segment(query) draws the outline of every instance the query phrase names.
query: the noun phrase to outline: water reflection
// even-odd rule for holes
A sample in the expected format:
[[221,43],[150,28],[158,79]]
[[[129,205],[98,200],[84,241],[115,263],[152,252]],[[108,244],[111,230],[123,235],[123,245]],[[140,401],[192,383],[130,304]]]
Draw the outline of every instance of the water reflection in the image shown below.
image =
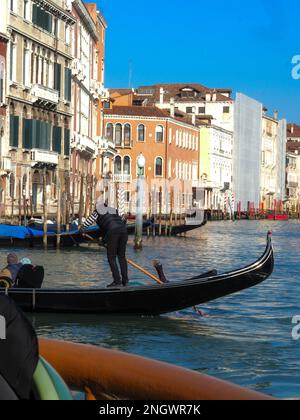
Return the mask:
[[[291,320],[294,315],[300,314],[299,299],[300,290],[299,274],[300,222],[243,222],[214,222],[184,238],[160,238],[145,240],[143,252],[135,254],[131,243],[128,249],[128,256],[152,272],[151,260],[157,258],[162,261],[167,277],[171,280],[181,279],[215,268],[220,272],[243,266],[257,259],[265,248],[267,231],[272,229],[276,263],[272,277],[259,286],[205,305],[201,307],[207,316],[201,317],[191,310],[151,318],[78,315],[33,315],[32,319],[39,334],[51,337],[105,346],[163,360],[213,375],[255,389],[281,397],[300,396],[300,342],[293,342],[291,336],[292,327]],[[36,263],[42,263],[46,270],[46,285],[53,287],[102,287],[112,280],[104,250],[94,246],[81,250],[44,251],[36,249],[16,252],[21,256],[29,256]],[[143,277],[138,272],[130,269],[130,278],[149,284],[153,281]],[[5,249],[1,254],[4,263]]]

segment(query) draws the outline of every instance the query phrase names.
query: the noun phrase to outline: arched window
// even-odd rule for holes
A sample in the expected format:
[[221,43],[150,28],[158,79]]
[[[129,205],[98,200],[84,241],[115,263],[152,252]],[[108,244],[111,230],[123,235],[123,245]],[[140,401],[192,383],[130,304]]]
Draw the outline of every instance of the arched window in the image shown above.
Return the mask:
[[115,145],[117,146],[121,146],[122,144],[122,125],[120,124],[116,124],[115,131]]
[[129,124],[125,124],[124,129],[124,146],[131,146],[131,125]]
[[129,156],[125,156],[124,158],[123,169],[123,173],[127,175],[130,175],[131,173],[131,160]]
[[163,162],[162,158],[158,157],[157,157],[155,161],[155,176],[159,177],[163,176]]
[[108,125],[107,123],[106,130],[106,137],[108,141],[113,141],[113,124],[109,123]]
[[120,156],[116,156],[114,162],[114,174],[116,175],[120,175],[122,172],[122,161]]
[[160,125],[156,127],[156,142],[163,142],[164,131],[163,126],[160,126]]
[[145,126],[142,124],[141,123],[138,127],[138,141],[144,142],[145,140]]

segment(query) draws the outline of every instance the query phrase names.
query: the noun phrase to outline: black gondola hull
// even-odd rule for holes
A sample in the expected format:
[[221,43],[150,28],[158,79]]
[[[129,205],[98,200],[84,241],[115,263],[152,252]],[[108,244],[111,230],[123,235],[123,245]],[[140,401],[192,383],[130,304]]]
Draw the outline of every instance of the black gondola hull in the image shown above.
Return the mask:
[[[28,312],[69,313],[121,314],[148,315],[157,315],[180,310],[208,302],[243,290],[254,286],[262,282],[271,275],[274,265],[273,247],[269,238],[266,250],[262,257],[252,265],[239,270],[207,278],[188,280],[181,282],[171,282],[163,285],[141,286],[134,286],[118,289],[93,289],[83,290],[77,289],[69,290],[59,289],[55,290],[47,289],[32,290],[28,289],[9,289],[8,293],[19,305],[22,309]],[[3,289],[0,293],[6,293]]]

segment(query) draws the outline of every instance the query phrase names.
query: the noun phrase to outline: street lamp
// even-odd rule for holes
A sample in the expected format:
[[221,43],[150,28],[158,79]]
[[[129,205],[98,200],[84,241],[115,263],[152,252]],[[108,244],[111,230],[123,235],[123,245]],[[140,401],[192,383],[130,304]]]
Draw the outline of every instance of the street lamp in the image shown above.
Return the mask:
[[143,223],[143,192],[144,174],[146,159],[141,152],[137,160],[138,171],[137,178],[137,190],[136,213],[136,219],[135,240],[135,244],[134,248],[137,250],[142,250]]

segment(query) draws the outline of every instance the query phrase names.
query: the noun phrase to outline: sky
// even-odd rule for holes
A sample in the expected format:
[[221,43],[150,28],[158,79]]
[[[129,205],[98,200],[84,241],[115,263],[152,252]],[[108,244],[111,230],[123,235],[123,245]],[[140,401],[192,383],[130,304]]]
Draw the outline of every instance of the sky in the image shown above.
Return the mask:
[[[295,67],[300,60],[300,33],[299,26],[300,4],[299,0],[238,0],[209,0],[167,0],[96,0],[108,24],[106,44],[106,87],[123,88],[160,83],[199,83],[212,88],[230,88],[235,92],[241,92],[254,98],[263,103],[269,110],[270,115],[276,109],[279,113],[279,117],[300,125],[300,68]],[[292,64],[292,58],[298,55],[296,62]],[[292,74],[299,77],[293,79]]]

